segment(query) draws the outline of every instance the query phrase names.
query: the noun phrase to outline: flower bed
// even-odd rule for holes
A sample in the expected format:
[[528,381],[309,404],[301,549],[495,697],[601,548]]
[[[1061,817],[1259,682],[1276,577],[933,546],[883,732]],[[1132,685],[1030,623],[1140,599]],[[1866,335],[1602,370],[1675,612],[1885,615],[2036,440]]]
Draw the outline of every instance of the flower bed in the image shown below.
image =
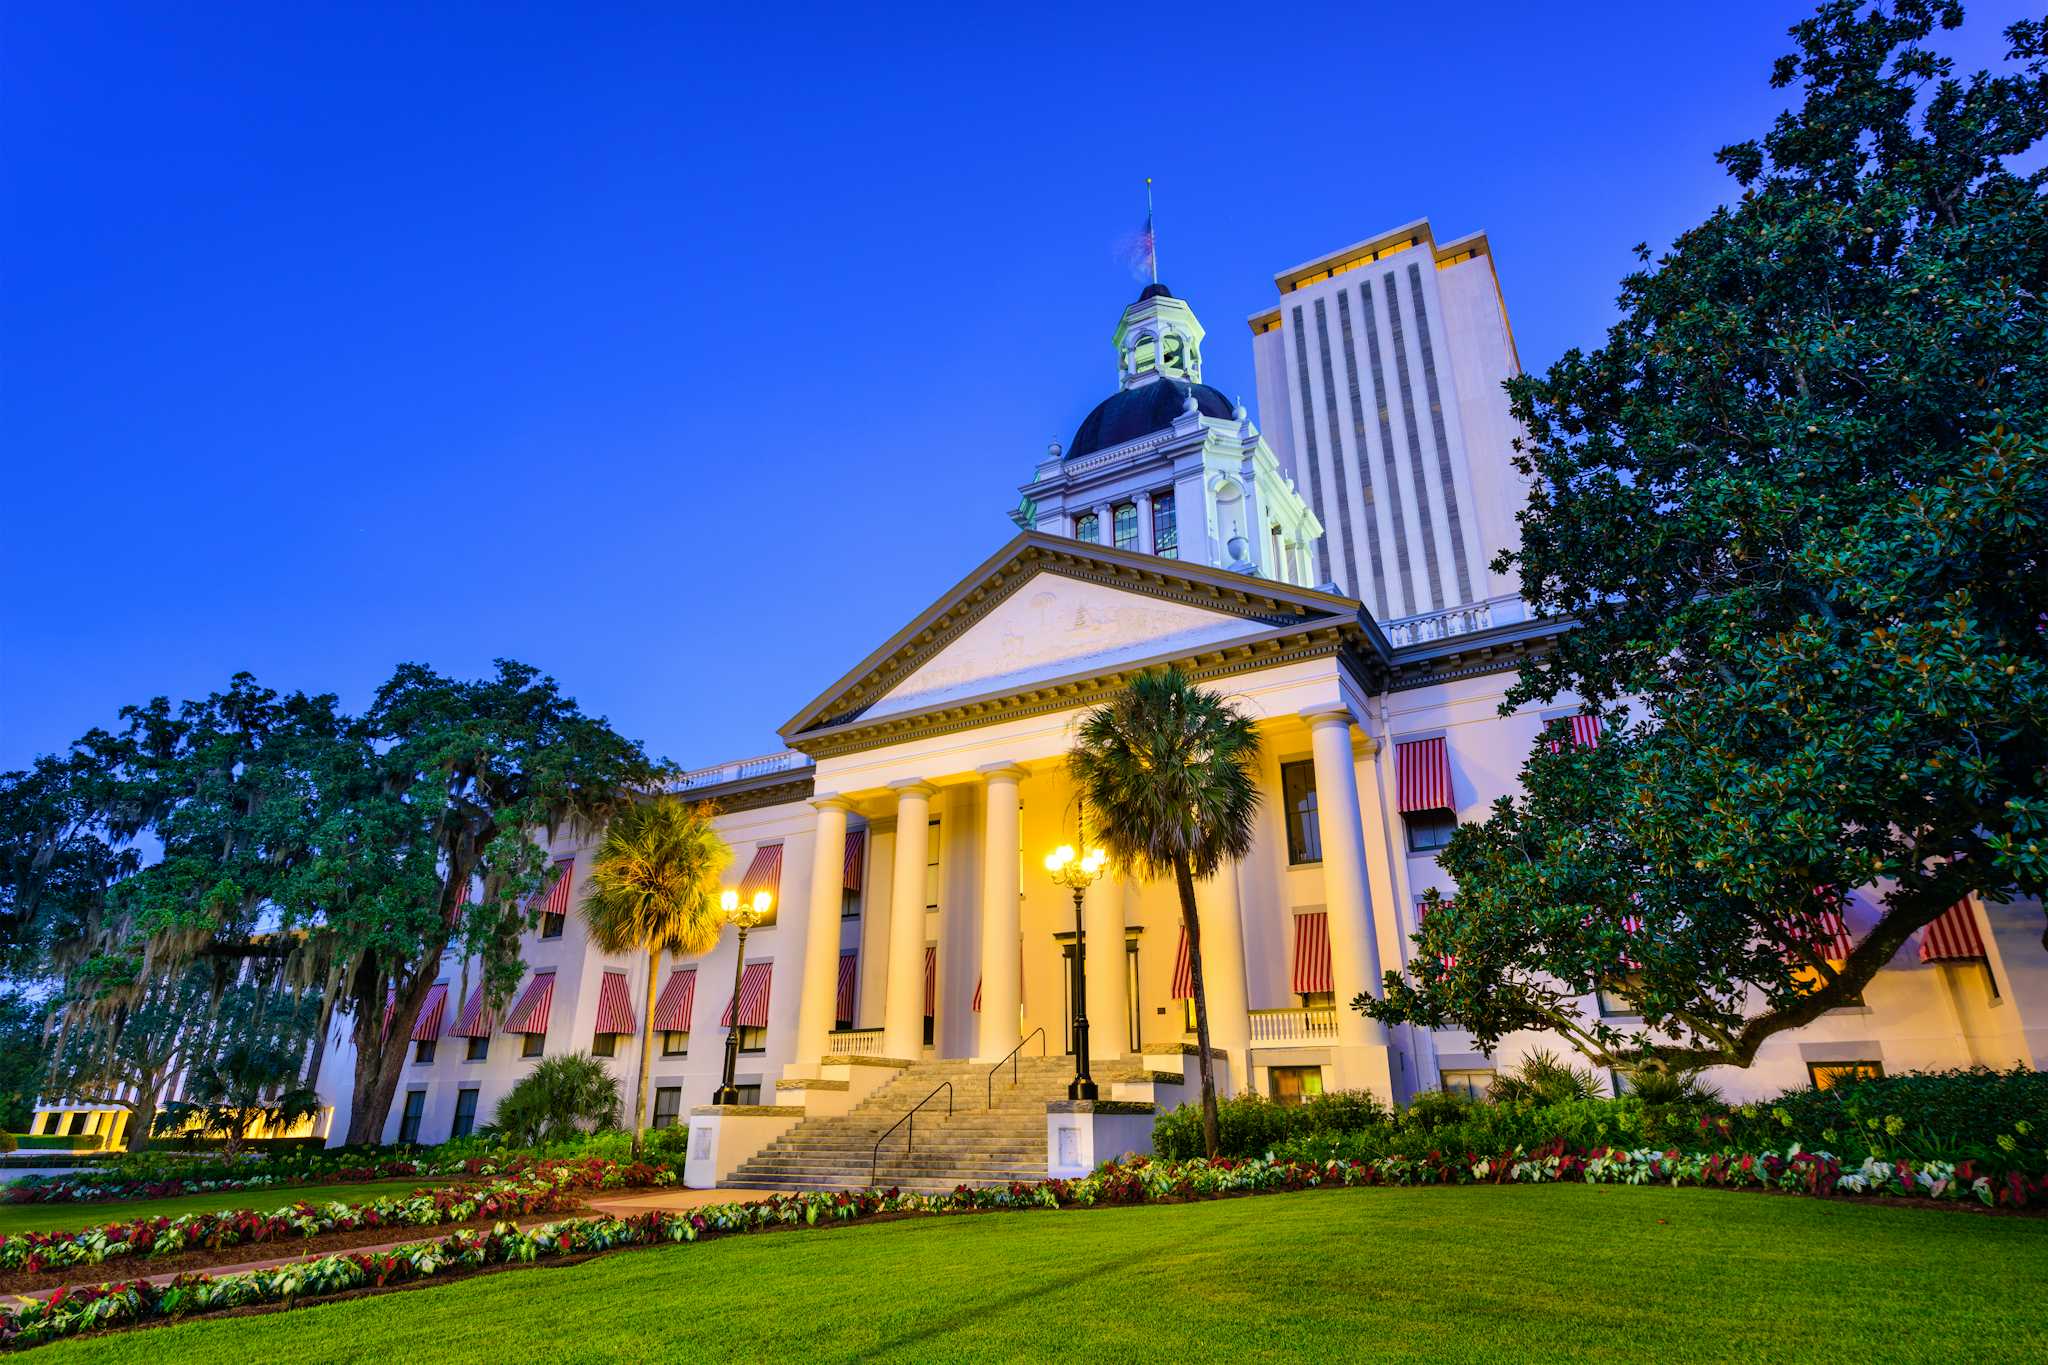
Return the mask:
[[394,1178],[514,1175],[531,1167],[608,1166],[626,1169],[630,1164],[596,1158],[542,1160],[519,1154],[504,1157],[475,1157],[437,1161],[396,1159],[322,1169],[294,1170],[217,1178],[177,1177],[158,1180],[112,1180],[90,1173],[52,1177],[30,1177],[0,1188],[0,1201],[9,1204],[96,1203],[260,1190],[265,1188],[357,1184]]
[[474,1271],[482,1268],[789,1227],[848,1222],[884,1214],[938,1215],[973,1211],[1147,1203],[1345,1187],[1578,1182],[1772,1189],[1819,1195],[1896,1195],[2019,1208],[2048,1198],[2048,1172],[1994,1178],[1973,1172],[1969,1163],[1914,1166],[1869,1160],[1848,1168],[1825,1152],[1694,1154],[1616,1149],[1568,1150],[1560,1145],[1487,1157],[1389,1158],[1320,1164],[1259,1159],[1166,1162],[1137,1158],[1105,1165],[1085,1178],[957,1190],[935,1195],[882,1191],[777,1195],[752,1203],[712,1205],[685,1213],[653,1212],[627,1219],[601,1216],[563,1220],[522,1231],[508,1222],[380,1252],[348,1252],[270,1269],[216,1276],[192,1273],[160,1286],[141,1281],[70,1290],[0,1313],[0,1347],[25,1347],[96,1329],[165,1321],[231,1308],[293,1304],[316,1297]]
[[40,1272],[125,1258],[171,1256],[196,1248],[216,1250],[381,1227],[412,1228],[559,1212],[578,1206],[581,1194],[594,1190],[674,1184],[676,1174],[668,1168],[594,1161],[523,1163],[511,1176],[360,1202],[297,1203],[271,1211],[233,1210],[112,1222],[77,1231],[31,1232],[0,1236],[0,1271]]

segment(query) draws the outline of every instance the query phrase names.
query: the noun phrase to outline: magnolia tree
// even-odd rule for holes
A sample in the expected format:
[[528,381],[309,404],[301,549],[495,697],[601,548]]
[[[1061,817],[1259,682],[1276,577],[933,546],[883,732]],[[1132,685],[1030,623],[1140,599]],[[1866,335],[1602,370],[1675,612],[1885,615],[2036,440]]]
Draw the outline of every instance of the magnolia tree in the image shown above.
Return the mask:
[[[1525,766],[1523,791],[1456,835],[1441,859],[1459,890],[1426,917],[1412,967],[1353,1005],[1378,1019],[1466,1027],[1487,1047],[1514,1029],[1554,1029],[1600,1061],[1747,1065],[1768,1038],[1849,1002],[1919,929],[1972,892],[1996,903],[2040,895],[2048,880],[2048,339],[2048,210],[2037,144],[2048,124],[2043,25],[2013,24],[2002,67],[1962,77],[1931,43],[1963,18],[1953,3],[1830,4],[1792,30],[1797,49],[1772,76],[1799,97],[1766,135],[1718,153],[1742,193],[1626,280],[1606,344],[1508,386],[1524,435],[1515,462],[1530,486],[1518,551],[1501,556],[1538,612],[1577,622],[1521,674],[1509,706],[1576,693],[1610,722],[1598,748],[1574,748],[1555,730]],[[1879,915],[1842,961],[1822,941],[1843,888],[1865,888]],[[1627,994],[1642,1026],[1623,1030],[1581,1009],[1596,985]]]

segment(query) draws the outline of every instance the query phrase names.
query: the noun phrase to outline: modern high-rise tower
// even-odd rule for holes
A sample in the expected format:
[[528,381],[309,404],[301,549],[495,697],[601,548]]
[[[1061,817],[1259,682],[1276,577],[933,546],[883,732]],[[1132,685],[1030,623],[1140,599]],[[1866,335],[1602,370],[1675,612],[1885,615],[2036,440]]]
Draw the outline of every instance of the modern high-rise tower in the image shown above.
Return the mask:
[[1439,244],[1425,218],[1276,274],[1280,302],[1250,318],[1260,412],[1267,441],[1324,528],[1315,576],[1362,600],[1397,643],[1456,634],[1523,619],[1516,581],[1489,568],[1496,553],[1517,543],[1515,515],[1522,501],[1521,483],[1510,462],[1513,425],[1502,383],[1520,369],[1488,242],[1480,232]]

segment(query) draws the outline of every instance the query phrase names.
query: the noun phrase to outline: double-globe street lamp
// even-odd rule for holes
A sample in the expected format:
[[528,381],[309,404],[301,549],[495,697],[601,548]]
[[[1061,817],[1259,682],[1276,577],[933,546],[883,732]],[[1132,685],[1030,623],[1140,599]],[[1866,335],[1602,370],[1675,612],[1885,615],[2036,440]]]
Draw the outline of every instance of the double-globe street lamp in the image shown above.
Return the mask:
[[1072,890],[1075,915],[1075,946],[1072,988],[1074,1011],[1073,1025],[1076,1074],[1069,1086],[1069,1100],[1096,1100],[1098,1089],[1090,1074],[1089,1029],[1085,1003],[1085,932],[1083,920],[1084,891],[1100,876],[1107,858],[1100,848],[1090,848],[1085,855],[1078,855],[1073,846],[1064,844],[1045,856],[1044,865],[1054,880]]
[[726,1042],[722,1085],[714,1095],[713,1104],[728,1105],[740,1103],[735,1079],[741,1023],[740,995],[745,959],[745,945],[748,931],[766,917],[773,903],[774,896],[766,890],[757,890],[748,902],[743,903],[737,890],[728,888],[722,892],[721,907],[726,920],[737,927],[738,934],[733,991],[730,1008],[730,1025]]

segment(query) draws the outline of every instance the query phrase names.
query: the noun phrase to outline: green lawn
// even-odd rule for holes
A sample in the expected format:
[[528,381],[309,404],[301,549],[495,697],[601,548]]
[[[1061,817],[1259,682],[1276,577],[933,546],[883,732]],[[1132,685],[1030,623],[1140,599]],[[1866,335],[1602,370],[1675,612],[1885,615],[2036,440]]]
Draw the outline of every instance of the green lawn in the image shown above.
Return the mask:
[[0,1206],[0,1235],[35,1230],[76,1229],[116,1221],[228,1209],[272,1210],[302,1200],[359,1202],[383,1195],[404,1194],[422,1186],[445,1182],[414,1177],[352,1184],[330,1184],[314,1186],[278,1186],[240,1191],[102,1203],[67,1203]]
[[2048,1222],[1708,1191],[1567,1186],[1316,1192],[1166,1207],[1001,1214],[765,1235],[602,1257],[579,1266],[513,1270],[458,1283],[261,1316],[194,1323],[48,1347],[36,1359],[61,1362],[409,1361],[802,1359],[808,1365],[831,1360],[1245,1359],[1984,1360],[2048,1359]]

